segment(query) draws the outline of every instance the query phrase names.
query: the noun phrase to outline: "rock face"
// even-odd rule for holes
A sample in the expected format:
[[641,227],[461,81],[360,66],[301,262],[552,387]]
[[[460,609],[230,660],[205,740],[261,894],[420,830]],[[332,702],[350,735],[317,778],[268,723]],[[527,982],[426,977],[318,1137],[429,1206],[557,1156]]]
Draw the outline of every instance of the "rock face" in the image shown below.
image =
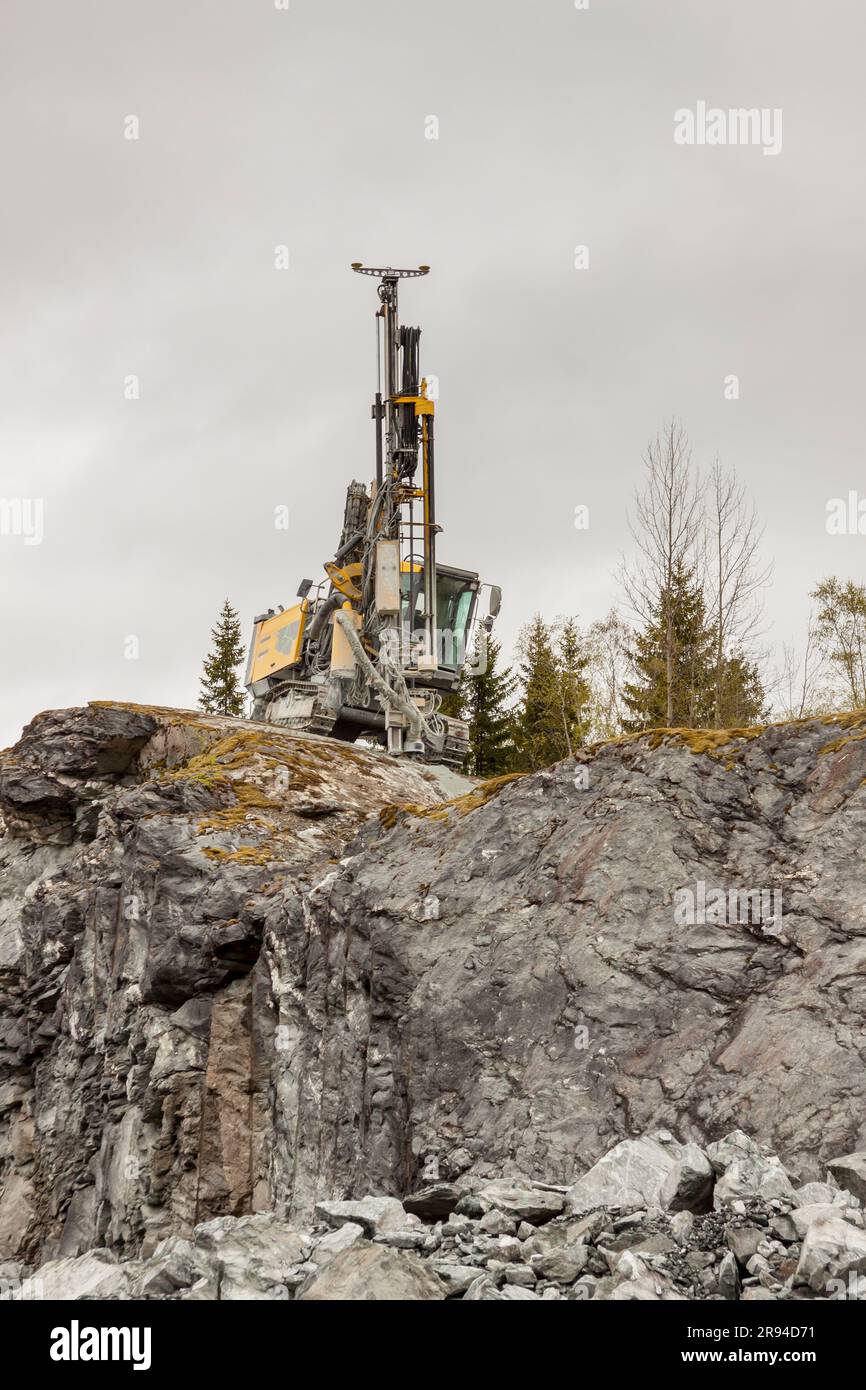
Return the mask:
[[[580,1216],[574,1188],[623,1139],[661,1147],[647,1187],[619,1204],[670,1202],[708,1223],[708,1167],[687,1145],[705,1149],[737,1127],[746,1133],[719,1158],[708,1148],[718,1202],[786,1200],[802,1183],[824,1184],[828,1162],[844,1154],[855,1184],[866,1145],[866,914],[862,870],[866,845],[866,716],[801,723],[738,736],[668,734],[621,741],[542,773],[480,787],[446,804],[439,782],[417,765],[255,724],[154,709],[101,705],[40,715],[0,763],[0,1258],[33,1266],[98,1250],[136,1261],[216,1220],[268,1214],[298,1230],[313,1221],[316,1204],[398,1196],[441,1186],[453,1219],[480,1220],[493,1210],[516,1228],[488,1238],[517,1241],[520,1221],[540,1219],[529,1192],[553,1229]],[[636,1264],[627,1279],[637,1297],[655,1297],[652,1273]],[[507,1297],[534,1297],[527,1275],[515,1275]],[[471,1298],[506,1296],[496,1278]],[[768,1143],[785,1170],[747,1147]],[[514,1200],[483,1198],[491,1184]],[[355,1243],[332,1255],[348,1266]],[[199,1296],[216,1296],[205,1272]],[[561,1268],[581,1263],[569,1248]]]
[[0,807],[6,826],[0,845],[0,1257],[69,1256],[102,1245],[120,1254],[148,1252],[166,1235],[185,1235],[207,1218],[260,1211],[290,1200],[298,1086],[303,1090],[307,1037],[296,1032],[310,928],[304,894],[325,875],[339,872],[339,855],[367,816],[398,800],[434,806],[443,794],[423,770],[335,744],[233,720],[112,705],[40,715],[0,763]]

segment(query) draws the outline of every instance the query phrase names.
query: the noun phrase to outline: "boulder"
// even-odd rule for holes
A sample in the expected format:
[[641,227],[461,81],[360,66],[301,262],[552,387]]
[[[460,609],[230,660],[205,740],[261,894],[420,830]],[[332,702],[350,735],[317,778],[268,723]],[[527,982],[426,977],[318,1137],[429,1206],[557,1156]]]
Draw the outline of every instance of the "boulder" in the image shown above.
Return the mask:
[[625,1140],[619,1143],[568,1189],[566,1196],[567,1210],[571,1213],[583,1213],[597,1207],[619,1209],[661,1205],[661,1195],[665,1182],[676,1167],[681,1147],[672,1140],[661,1140],[653,1136],[645,1136],[635,1140]]
[[356,1244],[341,1252],[305,1286],[299,1296],[301,1301],[414,1301],[441,1300],[447,1295],[447,1286],[417,1255],[370,1243]]
[[479,1274],[477,1278],[471,1283],[463,1296],[463,1301],[501,1301],[503,1296],[492,1279],[488,1275]]
[[464,1294],[479,1277],[480,1273],[478,1266],[457,1264],[435,1259],[432,1263],[432,1269],[445,1285],[449,1295]]
[[156,1299],[173,1296],[180,1290],[191,1288],[198,1280],[216,1274],[216,1265],[210,1262],[207,1252],[198,1248],[190,1241],[177,1236],[171,1236],[160,1242],[150,1257],[142,1262],[139,1273],[133,1279],[133,1297],[145,1299]]
[[114,1300],[125,1301],[131,1297],[132,1278],[140,1271],[137,1266],[119,1263],[111,1251],[96,1249],[79,1256],[51,1261],[41,1266],[34,1277],[39,1283],[40,1297],[47,1301]]
[[317,1241],[314,1249],[310,1257],[314,1264],[322,1268],[331,1262],[335,1256],[354,1245],[359,1240],[366,1239],[364,1230],[362,1226],[353,1222],[345,1222]]
[[759,1246],[765,1238],[765,1231],[761,1228],[750,1224],[741,1226],[727,1227],[727,1241],[730,1249],[741,1266],[746,1268],[750,1259],[756,1254]]
[[335,1228],[347,1223],[358,1224],[370,1238],[389,1232],[420,1228],[421,1224],[418,1218],[405,1211],[402,1202],[395,1198],[368,1196],[361,1199],[337,1201],[326,1200],[316,1203],[315,1214],[321,1220]]
[[192,1236],[196,1249],[206,1254],[217,1272],[221,1298],[226,1300],[271,1299],[280,1287],[295,1283],[294,1271],[308,1259],[314,1247],[310,1237],[295,1230],[269,1212],[237,1218],[221,1217],[196,1227]]
[[583,1271],[589,1258],[589,1250],[585,1245],[580,1244],[553,1249],[546,1253],[530,1256],[530,1266],[539,1277],[565,1284],[572,1284]]
[[404,1198],[402,1204],[405,1211],[421,1219],[433,1221],[445,1219],[455,1210],[460,1200],[465,1194],[465,1189],[450,1183],[440,1182],[424,1187]]
[[839,1218],[862,1227],[862,1218],[857,1207],[843,1207],[834,1203],[811,1203],[794,1209],[787,1215],[794,1229],[794,1239],[802,1241],[813,1222],[831,1220]]
[[866,1231],[837,1217],[812,1222],[806,1231],[796,1272],[796,1281],[807,1285],[815,1292],[824,1292],[833,1281],[844,1282],[849,1275],[866,1271]]
[[866,1204],[866,1151],[859,1151],[831,1161],[827,1165],[829,1171],[843,1189],[847,1189],[862,1204]]
[[766,1202],[776,1199],[783,1199],[792,1203],[796,1202],[795,1190],[779,1159],[774,1155],[767,1157],[759,1154],[736,1158],[726,1166],[713,1191],[713,1205],[716,1210],[731,1205],[736,1201],[760,1200]]
[[815,1204],[836,1205],[840,1206],[853,1205],[856,1200],[852,1194],[840,1190],[837,1186],[821,1182],[811,1182],[795,1189],[795,1194],[798,1205],[802,1207]]
[[706,1146],[706,1153],[716,1174],[720,1176],[732,1163],[748,1158],[757,1159],[761,1157],[761,1149],[755,1140],[741,1130],[734,1130],[721,1139]]
[[565,1199],[561,1193],[540,1188],[513,1185],[506,1182],[496,1182],[482,1187],[477,1194],[482,1204],[499,1211],[516,1222],[525,1221],[535,1225],[541,1225],[564,1211]]

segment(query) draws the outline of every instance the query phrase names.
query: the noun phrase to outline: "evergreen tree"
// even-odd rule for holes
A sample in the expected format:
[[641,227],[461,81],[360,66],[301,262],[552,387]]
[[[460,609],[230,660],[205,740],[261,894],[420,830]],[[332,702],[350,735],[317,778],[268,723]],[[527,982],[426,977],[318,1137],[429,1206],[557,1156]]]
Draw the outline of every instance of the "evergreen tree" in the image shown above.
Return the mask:
[[565,747],[561,756],[571,755],[586,739],[589,725],[591,692],[587,677],[589,658],[583,649],[583,638],[574,617],[561,620],[557,654],[560,717]]
[[517,721],[517,744],[523,769],[534,770],[549,765],[562,755],[563,744],[558,673],[551,627],[537,614],[522,631],[519,643],[519,650],[522,658],[518,678],[522,689]]
[[439,713],[444,716],[464,720],[468,719],[467,705],[468,693],[468,677],[465,665],[461,672],[457,686],[454,690],[445,692],[442,696]]
[[[471,672],[466,676],[466,714],[470,727],[470,771],[477,776],[494,777],[514,770],[516,761],[513,720],[508,704],[517,682],[510,669],[500,670],[501,645],[480,630],[475,647],[475,665],[482,668],[475,674]],[[482,643],[486,638],[486,660],[484,654]]]
[[211,633],[212,647],[203,664],[203,675],[200,680],[201,692],[198,706],[207,713],[237,716],[244,715],[245,695],[238,681],[237,670],[245,655],[245,649],[241,639],[242,630],[239,616],[226,598],[217,623]]
[[720,695],[719,728],[737,728],[752,727],[767,720],[769,716],[766,694],[757,664],[740,654],[734,654],[723,661]]
[[637,634],[631,658],[637,679],[624,687],[625,702],[632,716],[625,724],[631,730],[666,726],[667,717],[671,719],[670,727],[706,727],[712,723],[715,676],[714,653],[714,631],[708,624],[701,588],[692,568],[680,562],[674,566],[671,586],[663,590],[647,627]]

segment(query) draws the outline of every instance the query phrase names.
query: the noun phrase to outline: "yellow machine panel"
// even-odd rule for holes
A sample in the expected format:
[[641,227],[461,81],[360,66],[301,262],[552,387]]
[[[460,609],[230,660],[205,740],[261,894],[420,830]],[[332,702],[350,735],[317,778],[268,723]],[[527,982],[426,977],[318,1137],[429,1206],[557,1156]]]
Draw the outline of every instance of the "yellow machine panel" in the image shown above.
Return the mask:
[[255,627],[248,670],[247,683],[254,687],[255,683],[294,665],[300,660],[304,633],[308,614],[308,604],[306,600],[299,604],[259,621]]
[[[334,621],[333,626],[333,640],[330,670],[332,675],[349,678],[356,674],[357,662],[348,640],[341,626]],[[360,633],[362,626],[362,620],[361,615],[352,609],[350,603],[342,605],[342,612],[349,617],[356,632]]]

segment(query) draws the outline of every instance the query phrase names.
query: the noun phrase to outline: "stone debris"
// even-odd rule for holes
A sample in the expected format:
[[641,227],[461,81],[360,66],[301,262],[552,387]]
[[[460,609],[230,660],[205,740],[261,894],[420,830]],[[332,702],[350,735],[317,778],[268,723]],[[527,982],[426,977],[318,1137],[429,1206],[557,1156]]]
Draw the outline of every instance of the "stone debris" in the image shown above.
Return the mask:
[[[665,1132],[620,1145],[568,1189],[568,1201],[553,1189],[496,1180],[479,1186],[474,1217],[444,1210],[456,1196],[365,1197],[317,1202],[315,1224],[299,1230],[270,1213],[215,1219],[195,1226],[189,1239],[168,1237],[147,1258],[119,1263],[110,1252],[98,1249],[17,1272],[43,1282],[47,1297],[67,1300],[96,1298],[162,1300],[513,1300],[547,1301],[806,1300],[814,1298],[866,1299],[866,1213],[853,1193],[835,1188],[831,1163],[827,1183],[788,1192],[786,1172],[775,1155],[727,1139],[705,1151],[692,1142],[681,1146]],[[596,1183],[616,1200],[579,1214],[571,1209],[570,1193],[588,1191]],[[667,1180],[668,1175],[668,1203],[626,1203],[623,1194],[638,1190],[659,1196]],[[671,1201],[699,1191],[703,1211],[673,1210]],[[758,1195],[724,1196],[743,1189],[743,1164],[748,1161]],[[803,1193],[844,1199],[797,1205]]]

